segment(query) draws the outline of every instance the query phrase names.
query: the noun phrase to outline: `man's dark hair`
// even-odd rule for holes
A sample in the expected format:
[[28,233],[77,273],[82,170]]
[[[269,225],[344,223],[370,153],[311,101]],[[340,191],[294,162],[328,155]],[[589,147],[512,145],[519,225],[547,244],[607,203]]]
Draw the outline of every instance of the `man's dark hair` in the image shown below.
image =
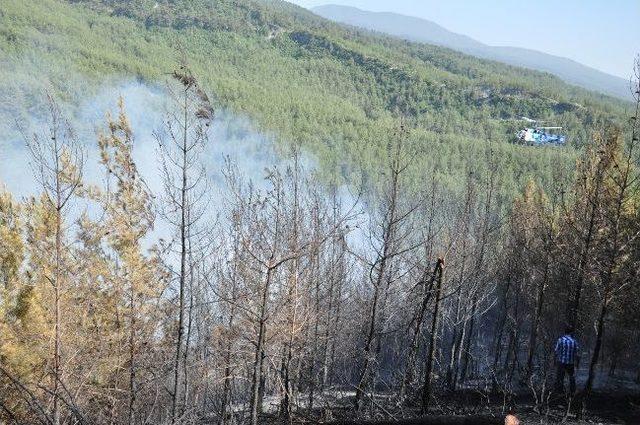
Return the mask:
[[568,335],[573,335],[574,333],[574,328],[571,326],[567,326],[565,329],[565,334]]

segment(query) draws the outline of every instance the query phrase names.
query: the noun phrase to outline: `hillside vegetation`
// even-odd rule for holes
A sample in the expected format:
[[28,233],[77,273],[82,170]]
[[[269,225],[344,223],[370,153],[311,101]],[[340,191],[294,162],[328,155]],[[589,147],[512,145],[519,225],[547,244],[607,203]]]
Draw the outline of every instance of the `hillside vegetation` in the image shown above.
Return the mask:
[[434,22],[420,18],[387,12],[372,12],[342,5],[326,5],[313,8],[313,12],[328,19],[338,22],[399,37],[403,39],[446,47],[477,57],[493,60],[512,65],[550,73],[571,84],[627,100],[632,100],[628,80],[608,74],[566,58],[552,55],[531,49],[503,46],[489,46],[466,36],[449,31]]
[[176,63],[182,51],[207,90],[216,98],[218,104],[253,119],[262,130],[272,132],[285,142],[300,142],[318,157],[325,170],[339,170],[342,175],[354,167],[375,171],[386,150],[389,134],[398,126],[398,117],[403,115],[413,128],[411,138],[419,145],[421,170],[434,170],[452,188],[460,187],[468,171],[483,172],[490,156],[499,170],[502,192],[512,194],[531,176],[548,184],[557,165],[573,163],[574,149],[530,149],[509,144],[515,131],[524,124],[515,120],[523,116],[544,119],[564,127],[572,145],[581,147],[603,123],[622,119],[625,103],[567,85],[550,75],[512,67],[467,56],[443,48],[405,42],[343,28],[285,2],[236,0],[159,1],[139,0],[128,2],[108,0],[11,0],[0,5],[0,96],[4,103],[0,105],[5,133],[16,118],[22,122],[41,105],[42,91],[50,85],[59,97],[73,105],[105,81],[132,78],[151,83],[161,82]]

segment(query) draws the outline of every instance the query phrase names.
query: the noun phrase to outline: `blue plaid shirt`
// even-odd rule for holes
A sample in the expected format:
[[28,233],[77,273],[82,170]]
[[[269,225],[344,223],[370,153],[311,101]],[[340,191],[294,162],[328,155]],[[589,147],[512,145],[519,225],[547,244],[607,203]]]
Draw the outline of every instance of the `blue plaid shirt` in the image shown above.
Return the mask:
[[576,356],[578,352],[579,348],[577,341],[570,335],[564,335],[558,339],[555,348],[556,359],[561,363],[567,365],[573,365],[575,361]]

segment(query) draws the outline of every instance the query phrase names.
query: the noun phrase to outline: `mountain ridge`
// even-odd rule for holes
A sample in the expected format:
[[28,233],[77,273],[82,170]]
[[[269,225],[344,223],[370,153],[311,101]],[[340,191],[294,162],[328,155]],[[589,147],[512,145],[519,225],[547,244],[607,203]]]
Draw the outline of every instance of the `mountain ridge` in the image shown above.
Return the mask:
[[426,19],[392,12],[372,12],[353,7],[330,4],[310,8],[313,13],[333,21],[382,33],[412,41],[437,45],[482,58],[499,61],[511,65],[550,73],[557,76],[570,84],[626,100],[632,99],[628,81],[586,65],[572,59],[527,48],[512,46],[494,46],[485,44],[466,35],[450,31],[437,23]]

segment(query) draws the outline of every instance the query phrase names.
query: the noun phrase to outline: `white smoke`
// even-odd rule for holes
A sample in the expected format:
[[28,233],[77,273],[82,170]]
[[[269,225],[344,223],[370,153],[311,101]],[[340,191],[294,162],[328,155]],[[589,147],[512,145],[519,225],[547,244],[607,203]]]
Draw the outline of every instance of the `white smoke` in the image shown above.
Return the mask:
[[[139,172],[156,200],[156,208],[162,208],[164,187],[163,183],[161,157],[156,136],[163,133],[163,122],[171,108],[170,99],[164,86],[140,83],[136,81],[128,80],[101,86],[88,97],[73,104],[59,102],[77,137],[85,152],[83,171],[83,183],[105,188],[107,176],[105,168],[101,165],[97,141],[98,132],[106,130],[106,114],[117,117],[119,97],[123,99],[125,110],[133,132],[134,140],[133,156]],[[228,195],[223,172],[228,159],[245,182],[251,181],[255,188],[266,188],[268,171],[276,167],[282,171],[291,163],[291,159],[277,153],[275,136],[259,131],[248,117],[239,116],[224,109],[217,109],[200,161],[205,168],[208,181],[207,188],[212,202],[207,203],[206,222],[213,222],[220,213],[224,202],[216,202]],[[30,165],[31,160],[25,139],[36,132],[47,141],[48,123],[46,106],[33,109],[33,113],[28,118],[11,116],[10,110],[0,110],[0,116],[3,122],[20,122],[23,134],[18,131],[17,125],[0,135],[0,182],[19,200],[39,195],[41,188]],[[72,206],[69,223],[84,212],[95,218],[100,209],[88,201],[76,199]],[[172,230],[165,221],[157,217],[153,231],[147,240],[147,246],[159,239],[171,240]],[[304,173],[314,172],[316,162],[308,155],[303,153],[300,158]],[[47,101],[43,94],[42,101]]]
[[[85,180],[89,183],[100,184],[104,176],[104,169],[99,163],[97,144],[97,133],[104,128],[106,113],[116,116],[118,99],[123,98],[126,112],[134,134],[134,158],[140,172],[155,195],[162,191],[159,156],[157,150],[157,141],[153,134],[161,129],[169,98],[162,87],[125,80],[115,85],[102,86],[96,95],[75,105],[64,105],[63,110],[71,112],[70,122],[87,155],[84,170]],[[221,170],[226,156],[234,163],[246,178],[259,181],[264,178],[264,170],[282,162],[276,154],[274,137],[258,131],[248,117],[239,117],[224,109],[218,110],[210,131],[208,144],[203,153],[202,162],[207,165],[208,175],[216,187],[222,184]],[[40,191],[30,166],[30,160],[24,137],[18,136],[15,127],[10,138],[4,139],[0,135],[0,179],[16,197],[24,197],[35,195]],[[27,135],[35,133],[47,134],[47,117],[39,113],[29,118],[26,131]],[[5,116],[4,121],[17,121]],[[305,163],[312,164],[312,160],[306,158]]]

